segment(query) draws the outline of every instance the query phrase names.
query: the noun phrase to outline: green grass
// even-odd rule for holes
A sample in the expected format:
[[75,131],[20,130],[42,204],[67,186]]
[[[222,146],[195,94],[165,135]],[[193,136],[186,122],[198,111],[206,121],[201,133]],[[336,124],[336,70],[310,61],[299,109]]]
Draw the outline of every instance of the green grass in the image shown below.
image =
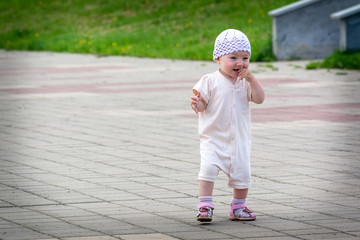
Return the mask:
[[265,67],[270,69],[274,71],[278,71],[278,68],[273,66],[272,64],[260,64],[259,67]]
[[267,13],[272,10],[296,1],[297,0],[262,0],[244,1],[222,0],[57,0],[9,0],[0,2],[0,48],[11,50],[41,50],[61,52],[86,53],[101,55],[119,55],[161,58],[211,60],[214,42],[217,35],[226,28],[235,28],[241,30],[247,35],[252,45],[252,61],[267,61],[274,60],[271,43],[272,19]]
[[336,52],[323,60],[324,61],[318,62],[310,62],[306,67],[306,69],[314,69],[323,68],[348,69],[359,70],[360,68],[360,52],[355,52],[347,51],[343,52],[339,51],[336,51]]

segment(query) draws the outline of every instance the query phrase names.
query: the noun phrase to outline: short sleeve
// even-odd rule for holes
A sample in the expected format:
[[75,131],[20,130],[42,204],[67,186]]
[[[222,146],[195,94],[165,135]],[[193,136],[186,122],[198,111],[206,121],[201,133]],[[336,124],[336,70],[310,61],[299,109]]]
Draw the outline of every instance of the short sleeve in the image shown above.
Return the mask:
[[196,96],[199,91],[202,98],[203,98],[206,103],[208,103],[211,95],[211,86],[210,79],[208,75],[206,75],[202,77],[193,88],[193,92]]

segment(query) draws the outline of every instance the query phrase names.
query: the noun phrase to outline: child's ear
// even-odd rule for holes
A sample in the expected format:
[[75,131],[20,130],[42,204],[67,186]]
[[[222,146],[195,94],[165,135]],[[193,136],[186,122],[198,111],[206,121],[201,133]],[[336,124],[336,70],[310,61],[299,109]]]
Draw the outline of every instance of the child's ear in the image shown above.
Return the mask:
[[220,60],[219,59],[221,58],[217,58],[216,60],[215,58],[215,62],[220,65]]

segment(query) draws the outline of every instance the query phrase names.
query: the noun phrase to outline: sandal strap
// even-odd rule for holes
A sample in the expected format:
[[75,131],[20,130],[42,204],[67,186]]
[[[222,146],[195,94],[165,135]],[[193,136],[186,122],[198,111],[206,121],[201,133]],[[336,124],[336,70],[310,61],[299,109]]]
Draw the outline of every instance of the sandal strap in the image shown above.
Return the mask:
[[197,206],[198,209],[205,207],[209,207],[213,209],[214,209],[214,207],[212,203],[201,202],[203,203],[199,203]]
[[234,211],[237,209],[244,208],[246,208],[246,204],[237,204],[235,205],[231,204],[231,210]]
[[253,212],[251,210],[246,207],[245,206],[244,212],[252,214],[251,213]]

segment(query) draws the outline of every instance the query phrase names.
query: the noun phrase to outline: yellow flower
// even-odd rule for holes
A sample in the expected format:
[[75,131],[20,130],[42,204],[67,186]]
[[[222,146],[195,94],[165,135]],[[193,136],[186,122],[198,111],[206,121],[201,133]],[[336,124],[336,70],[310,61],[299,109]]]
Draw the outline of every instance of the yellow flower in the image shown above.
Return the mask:
[[248,20],[248,23],[251,23],[253,21],[250,17]]
[[34,35],[35,37],[39,37],[39,33],[35,33]]
[[113,42],[112,45],[113,46],[115,47],[117,45],[116,42]]

